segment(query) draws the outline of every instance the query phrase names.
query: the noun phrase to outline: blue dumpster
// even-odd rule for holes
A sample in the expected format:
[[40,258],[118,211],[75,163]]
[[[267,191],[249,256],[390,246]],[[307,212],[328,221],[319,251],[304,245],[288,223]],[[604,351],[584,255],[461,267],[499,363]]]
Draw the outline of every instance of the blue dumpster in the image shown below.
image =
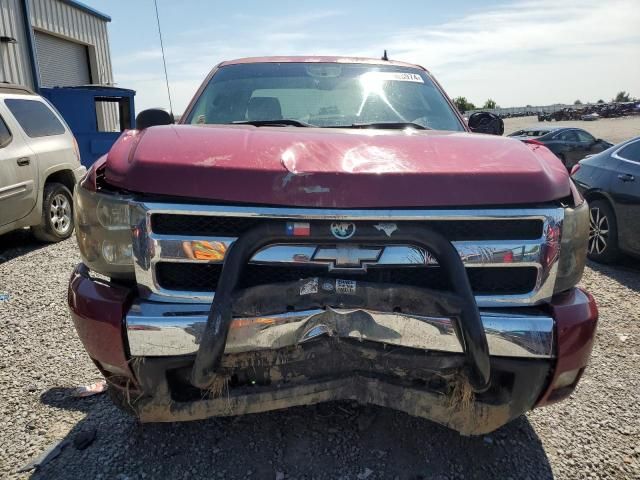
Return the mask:
[[104,86],[79,86],[70,87],[41,88],[39,93],[53,104],[63,117],[72,131],[78,143],[82,164],[88,167],[101,156],[106,153],[124,130],[135,128],[135,113],[134,102],[135,90]]

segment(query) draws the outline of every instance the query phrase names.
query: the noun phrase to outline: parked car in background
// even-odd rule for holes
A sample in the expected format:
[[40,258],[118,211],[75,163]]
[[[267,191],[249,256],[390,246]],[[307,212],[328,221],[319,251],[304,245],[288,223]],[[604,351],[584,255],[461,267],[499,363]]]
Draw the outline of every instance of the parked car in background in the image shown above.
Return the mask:
[[603,151],[612,146],[611,143],[601,139],[597,139],[592,135],[584,130],[579,128],[569,127],[535,126],[531,128],[519,130],[510,134],[509,137],[517,138],[528,143],[545,145],[560,159],[569,171],[580,160],[584,158],[588,155],[592,155]]
[[622,252],[640,257],[640,136],[598,154],[580,161],[572,170],[572,177],[584,197],[588,200],[590,211],[590,227],[588,255],[593,260],[605,263],[611,263],[618,259]]
[[51,242],[63,240],[72,234],[74,227],[72,193],[75,183],[86,173],[86,168],[80,165],[79,153],[73,136],[60,115],[41,97],[25,87],[0,83],[0,234],[29,225],[37,239]]

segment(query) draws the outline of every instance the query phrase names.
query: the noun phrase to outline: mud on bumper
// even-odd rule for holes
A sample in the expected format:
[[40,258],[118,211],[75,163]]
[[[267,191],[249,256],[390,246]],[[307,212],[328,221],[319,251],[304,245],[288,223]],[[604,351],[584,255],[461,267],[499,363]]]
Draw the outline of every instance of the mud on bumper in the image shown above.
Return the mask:
[[[71,280],[69,302],[76,326],[89,353],[108,378],[124,406],[134,411],[143,421],[193,420],[216,415],[234,415],[342,399],[387,406],[433,420],[466,434],[479,434],[491,431],[538,404],[560,399],[572,392],[588,360],[598,315],[592,298],[578,289],[556,297],[550,306],[536,310],[479,312],[458,254],[447,240],[421,226],[392,240],[417,243],[433,253],[452,284],[452,292],[438,292],[405,286],[359,283],[345,284],[334,278],[311,278],[285,284],[266,285],[238,291],[235,287],[244,265],[255,251],[269,243],[292,241],[284,235],[286,224],[271,224],[252,230],[236,241],[228,252],[212,305],[156,304],[136,301],[133,290],[91,279],[85,267],[78,267]],[[380,231],[359,227],[357,242],[386,242]],[[310,231],[310,240],[326,242],[329,228],[321,224]]]
[[[191,386],[189,377],[194,358],[146,358],[135,366],[142,396],[132,407],[142,422],[184,421],[210,417],[253,413],[336,400],[350,400],[387,407],[432,420],[466,434],[480,434],[492,431],[531,408],[537,399],[549,373],[549,361],[500,358],[491,360],[495,381],[487,391],[481,394],[472,394],[460,377],[459,371],[464,365],[464,356],[460,354],[426,353],[404,348],[386,349],[382,346],[359,341],[324,338],[305,345],[277,350],[225,355],[218,371],[217,381],[206,391]],[[148,397],[143,392],[153,392]]]

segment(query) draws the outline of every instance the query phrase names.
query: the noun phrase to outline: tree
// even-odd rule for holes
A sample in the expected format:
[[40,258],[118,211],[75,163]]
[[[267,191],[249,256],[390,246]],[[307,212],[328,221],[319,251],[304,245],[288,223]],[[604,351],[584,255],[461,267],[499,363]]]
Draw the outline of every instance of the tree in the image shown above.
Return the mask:
[[615,102],[630,102],[631,98],[629,93],[624,91],[620,91],[622,92],[618,92],[616,96],[613,100]]
[[602,99],[600,99],[595,103],[602,104],[606,102]]
[[498,106],[494,100],[490,99],[488,99],[485,103],[483,107],[485,109],[494,109],[498,108]]
[[578,99],[574,101],[574,105],[582,105],[582,104],[581,100]]
[[467,101],[466,97],[458,96],[460,97],[457,97],[453,100],[455,105],[460,112],[463,113],[470,110],[475,110],[476,108],[474,104],[468,101]]

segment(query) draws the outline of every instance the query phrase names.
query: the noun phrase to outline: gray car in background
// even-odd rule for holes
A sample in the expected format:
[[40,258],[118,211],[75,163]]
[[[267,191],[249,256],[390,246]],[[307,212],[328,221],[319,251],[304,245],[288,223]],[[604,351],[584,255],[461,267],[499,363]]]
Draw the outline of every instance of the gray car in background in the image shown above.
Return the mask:
[[551,126],[535,126],[530,128],[519,130],[510,134],[509,137],[516,138],[528,143],[539,144],[544,145],[548,148],[562,161],[569,172],[576,163],[587,156],[596,154],[601,152],[612,146],[611,143],[601,139],[596,139],[594,136],[582,129],[573,127]]
[[45,100],[25,87],[0,83],[0,234],[20,228],[30,226],[36,238],[53,243],[67,238],[74,232],[72,190],[87,169],[81,165],[77,145],[71,132],[58,112]]
[[590,213],[590,228],[588,254],[590,259],[603,263],[613,263],[621,259],[624,253],[640,258],[640,136],[619,144],[601,153],[580,161],[572,171],[572,177],[579,190],[589,203]]

